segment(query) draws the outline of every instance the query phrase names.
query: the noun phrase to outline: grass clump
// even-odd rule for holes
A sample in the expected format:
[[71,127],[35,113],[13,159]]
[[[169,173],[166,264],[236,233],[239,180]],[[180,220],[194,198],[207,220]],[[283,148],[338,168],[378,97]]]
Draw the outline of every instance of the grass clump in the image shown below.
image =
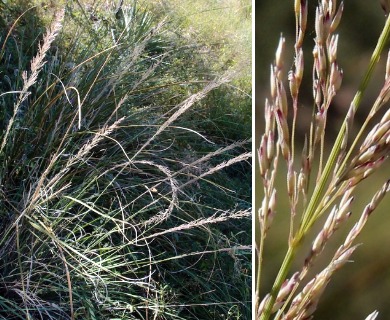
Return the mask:
[[[36,9],[32,8],[15,17],[11,5],[3,3],[2,19],[8,28],[1,35],[1,49],[2,79],[10,79],[1,83],[0,208],[1,215],[0,236],[0,317],[10,319],[243,319],[250,316],[250,240],[246,233],[250,225],[250,155],[248,138],[235,141],[214,129],[210,135],[204,122],[213,123],[213,119],[204,117],[201,103],[214,89],[223,88],[229,93],[229,84],[235,72],[228,72],[189,87],[191,92],[179,92],[173,105],[165,98],[174,92],[181,77],[167,67],[175,59],[174,44],[166,33],[169,26],[164,20],[156,21],[151,12],[135,1],[128,1],[114,11],[114,4],[102,3],[95,7],[89,7],[84,3],[75,2],[56,12],[53,21],[43,36],[19,22],[35,18]],[[40,41],[36,49],[24,50],[23,38],[17,37],[21,31]],[[34,23],[41,23],[38,15]]]
[[[293,65],[286,78],[283,52],[286,45],[285,37],[281,36],[271,73],[271,97],[265,101],[265,124],[258,152],[260,174],[263,188],[263,199],[257,215],[258,230],[256,238],[256,319],[311,319],[323,293],[336,271],[346,264],[357,247],[356,240],[370,216],[390,190],[390,182],[384,178],[383,185],[373,193],[371,199],[355,222],[350,228],[330,259],[320,271],[316,270],[319,258],[324,259],[325,248],[338,229],[347,228],[351,216],[353,199],[361,193],[358,187],[365,184],[368,178],[386,162],[389,155],[389,117],[388,102],[390,59],[388,59],[382,87],[371,107],[362,126],[354,133],[354,119],[390,33],[390,18],[388,18],[374,50],[366,72],[353,99],[329,154],[326,150],[325,139],[333,100],[342,87],[343,72],[337,58],[339,37],[336,33],[344,8],[343,2],[324,0],[319,2],[314,15],[314,43],[311,87],[312,97],[311,123],[301,145],[296,134],[296,127],[300,120],[299,100],[305,90],[305,85],[302,81],[307,63],[304,57],[304,37],[308,32],[308,2],[298,0],[293,3],[296,22],[296,34]],[[264,294],[262,272],[267,261],[265,253],[266,237],[272,230],[272,225],[279,203],[284,196],[288,201],[290,226],[286,236],[287,250],[269,294]],[[285,164],[287,186],[285,195],[277,184],[277,178],[283,169],[280,158]],[[375,319],[378,313],[373,311],[366,319]],[[300,265],[294,273],[293,263]],[[285,86],[288,79],[289,93]],[[316,230],[319,221],[324,222]],[[306,253],[305,244],[310,247]],[[304,146],[298,151],[298,145]],[[299,255],[303,249],[303,258]]]

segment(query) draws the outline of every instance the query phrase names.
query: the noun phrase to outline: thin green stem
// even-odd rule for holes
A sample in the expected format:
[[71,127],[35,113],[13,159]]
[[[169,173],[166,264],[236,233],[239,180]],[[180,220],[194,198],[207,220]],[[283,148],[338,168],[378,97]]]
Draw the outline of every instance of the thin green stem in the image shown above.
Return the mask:
[[24,282],[23,268],[22,263],[22,257],[21,259],[22,252],[21,254],[20,239],[19,224],[17,224],[16,227],[16,242],[18,258],[19,271],[20,273],[21,283],[23,295],[23,297],[22,297],[25,309],[25,313],[26,317],[27,320],[30,320],[30,315],[28,310],[27,301],[27,294]]
[[295,98],[293,104],[293,118],[291,134],[291,145],[292,153],[291,151],[292,159],[295,159],[295,133],[296,129],[297,111],[298,106],[297,108],[298,103],[297,98]]
[[335,176],[339,176],[343,171],[349,159],[357,144],[375,113],[375,110],[379,108],[378,107],[379,103],[375,103],[372,108],[369,114],[362,125],[353,142],[350,147],[348,152],[344,158]]
[[272,309],[278,293],[282,284],[286,278],[289,271],[295,255],[296,250],[295,246],[291,245],[288,249],[281,267],[275,281],[270,294],[270,298],[267,302],[265,306],[264,310],[261,314],[259,320],[267,320],[270,318]]
[[260,289],[261,281],[262,265],[263,253],[265,237],[265,232],[264,227],[261,227],[260,236],[260,240],[258,252],[257,267],[258,269],[256,275],[256,287],[255,291],[256,297],[256,305],[255,303],[256,309],[256,314],[260,303]]

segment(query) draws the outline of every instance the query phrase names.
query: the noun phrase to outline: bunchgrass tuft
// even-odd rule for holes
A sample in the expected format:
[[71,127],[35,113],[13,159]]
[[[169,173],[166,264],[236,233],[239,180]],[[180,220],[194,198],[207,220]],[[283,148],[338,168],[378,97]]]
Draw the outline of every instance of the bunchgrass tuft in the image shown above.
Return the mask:
[[[17,36],[18,32],[33,32],[14,23],[5,38],[1,33],[1,63],[7,64],[9,84],[1,83],[0,212],[0,318],[8,319],[246,319],[250,314],[250,240],[249,236],[250,216],[250,139],[244,133],[239,141],[227,138],[213,127],[212,134],[203,129],[213,125],[213,119],[205,119],[203,102],[216,90],[233,90],[228,85],[237,74],[232,70],[203,81],[181,81],[179,70],[170,67],[177,58],[174,46],[165,33],[170,27],[165,20],[157,22],[147,9],[135,1],[124,1],[117,10],[106,2],[92,7],[76,0],[57,12],[51,25],[43,36],[37,35],[36,52],[28,56]],[[189,91],[176,93],[179,84],[187,87]],[[13,11],[9,10],[3,19],[11,19]],[[14,59],[17,52],[24,59]]]

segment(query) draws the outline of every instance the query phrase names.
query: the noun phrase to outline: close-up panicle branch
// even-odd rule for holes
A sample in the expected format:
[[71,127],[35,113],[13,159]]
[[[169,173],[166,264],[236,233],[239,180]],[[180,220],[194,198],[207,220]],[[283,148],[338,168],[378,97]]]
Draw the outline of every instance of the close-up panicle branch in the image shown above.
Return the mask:
[[[335,272],[344,267],[358,247],[356,239],[362,232],[372,213],[389,191],[389,180],[374,194],[359,218],[346,234],[346,238],[340,245],[327,265],[311,279],[306,279],[317,267],[317,260],[327,254],[326,247],[337,231],[348,228],[354,206],[354,199],[359,198],[360,185],[364,185],[369,177],[383,168],[389,157],[390,114],[388,109],[378,121],[376,114],[388,107],[389,94],[388,75],[389,61],[385,73],[385,81],[362,126],[356,131],[355,117],[368,85],[373,79],[373,73],[384,50],[390,34],[390,17],[387,18],[360,83],[341,124],[338,134],[330,148],[327,147],[329,122],[332,122],[334,101],[343,89],[344,71],[338,57],[342,36],[337,33],[344,11],[348,10],[343,1],[321,0],[312,13],[309,9],[307,0],[295,0],[293,8],[295,19],[295,42],[290,51],[286,47],[287,40],[281,35],[276,51],[274,63],[271,67],[270,97],[265,99],[265,126],[259,140],[258,157],[263,198],[257,216],[256,255],[255,318],[260,320],[277,319],[311,319],[315,314],[325,288],[331,284]],[[287,248],[270,291],[266,291],[263,274],[268,262],[267,240],[280,214],[289,224],[288,232],[284,236]],[[311,90],[313,111],[309,127],[301,144],[297,138],[297,125],[305,120],[301,110],[302,100]],[[309,33],[314,35],[313,58],[311,88],[306,88],[307,80],[303,81],[308,62],[304,57],[307,49],[304,36]],[[293,62],[287,78],[284,77],[286,65],[283,56],[293,51]],[[312,241],[309,251],[302,262],[297,261],[297,255],[302,256],[303,243]],[[281,166],[285,166],[286,192],[276,182],[282,174]],[[283,199],[288,199],[288,209],[278,210]],[[323,226],[313,233],[313,229],[319,220],[323,220]],[[374,311],[365,319],[375,319],[378,313]],[[299,148],[303,148],[301,160],[297,161]],[[308,22],[311,13],[314,19],[313,27]],[[288,99],[285,87],[287,81],[290,93]],[[280,154],[286,164],[279,163]],[[301,269],[295,270],[297,264],[301,263]],[[256,118],[262,117],[257,113]],[[325,220],[320,218],[325,215]]]

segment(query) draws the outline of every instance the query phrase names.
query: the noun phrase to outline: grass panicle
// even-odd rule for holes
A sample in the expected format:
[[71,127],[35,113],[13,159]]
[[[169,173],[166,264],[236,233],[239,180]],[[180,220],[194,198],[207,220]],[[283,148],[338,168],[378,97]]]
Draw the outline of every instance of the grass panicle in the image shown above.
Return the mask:
[[[385,75],[383,86],[366,119],[356,136],[352,136],[355,115],[390,33],[390,18],[388,18],[373,53],[366,73],[345,117],[338,135],[328,155],[325,147],[326,129],[329,124],[329,110],[336,95],[342,89],[343,71],[337,59],[338,44],[341,40],[336,32],[345,6],[332,0],[321,0],[316,8],[314,20],[314,41],[311,89],[312,94],[313,112],[309,130],[305,135],[300,164],[297,160],[297,150],[300,145],[297,141],[296,126],[299,120],[300,93],[305,90],[302,80],[305,67],[303,45],[307,29],[308,1],[297,0],[294,4],[296,24],[296,34],[293,65],[286,79],[284,58],[286,41],[281,35],[270,74],[270,98],[265,101],[265,124],[258,151],[259,168],[263,189],[263,198],[257,217],[259,231],[256,241],[256,282],[255,303],[256,319],[309,319],[313,316],[323,292],[337,270],[346,264],[358,246],[355,242],[365,225],[369,217],[389,191],[389,180],[373,195],[371,200],[325,267],[312,278],[308,278],[318,257],[323,254],[326,245],[337,230],[345,227],[346,221],[350,220],[353,200],[358,196],[357,186],[364,184],[365,179],[382,167],[389,157],[389,138],[388,110],[378,121],[374,116],[383,108],[387,108],[388,96],[388,70]],[[263,265],[267,263],[265,252],[266,239],[279,206],[278,201],[284,197],[288,198],[290,227],[286,237],[287,251],[271,290],[267,295],[262,286]],[[323,215],[327,215],[324,224],[314,236],[310,250],[302,262],[302,267],[297,271],[292,270],[292,264],[315,224]],[[275,181],[281,170],[280,158],[284,159],[286,170],[286,195],[281,190]],[[285,81],[289,84],[290,97],[286,96]],[[378,314],[375,310],[367,319],[375,318]],[[367,130],[369,124],[373,127]]]

